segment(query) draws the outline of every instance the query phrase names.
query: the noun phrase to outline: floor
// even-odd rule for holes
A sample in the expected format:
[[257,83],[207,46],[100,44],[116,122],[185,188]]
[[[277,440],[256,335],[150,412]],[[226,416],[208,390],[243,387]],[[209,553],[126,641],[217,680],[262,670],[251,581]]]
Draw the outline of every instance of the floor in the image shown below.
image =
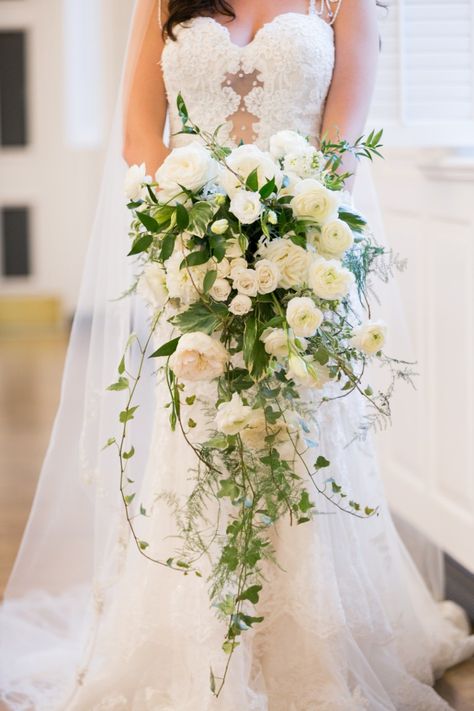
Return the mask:
[[[59,397],[61,375],[67,344],[66,335],[32,339],[0,340],[0,594],[4,590],[22,534],[32,500],[41,462],[45,452]],[[438,683],[437,690],[457,711],[474,711],[474,659],[449,670]]]

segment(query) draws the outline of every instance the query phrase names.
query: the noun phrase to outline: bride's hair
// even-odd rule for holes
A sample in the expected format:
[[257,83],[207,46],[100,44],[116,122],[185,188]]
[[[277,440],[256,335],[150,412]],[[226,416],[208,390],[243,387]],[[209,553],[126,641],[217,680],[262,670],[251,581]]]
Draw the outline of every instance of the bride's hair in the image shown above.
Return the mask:
[[[176,38],[173,31],[175,26],[197,16],[212,16],[216,14],[224,15],[234,19],[236,15],[229,0],[198,0],[194,2],[190,2],[190,0],[169,0],[168,5],[168,16],[166,21],[163,26],[163,31],[170,39],[175,40]],[[387,4],[386,0],[376,0],[376,5],[386,8]]]

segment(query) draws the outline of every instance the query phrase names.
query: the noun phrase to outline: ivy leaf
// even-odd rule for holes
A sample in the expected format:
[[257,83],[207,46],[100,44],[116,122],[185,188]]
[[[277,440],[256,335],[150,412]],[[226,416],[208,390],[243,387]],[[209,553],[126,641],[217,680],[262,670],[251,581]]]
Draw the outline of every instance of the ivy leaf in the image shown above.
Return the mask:
[[375,510],[375,509],[368,506],[367,505],[364,509],[364,513],[368,516],[370,516]]
[[197,302],[189,307],[186,311],[176,316],[172,319],[172,323],[178,327],[180,331],[184,333],[188,332],[201,331],[210,335],[216,330],[221,323],[228,312],[227,307],[219,303],[214,303],[211,305],[207,305],[201,302]]
[[138,545],[140,549],[140,550],[144,551],[145,549],[149,547],[149,543],[145,541],[141,540],[138,540]]
[[116,443],[116,438],[114,437],[112,437],[108,439],[102,450],[104,450]]
[[135,407],[128,408],[120,412],[119,419],[121,423],[125,423],[132,419],[134,419],[134,414],[138,408],[140,406],[133,406]]
[[333,493],[339,493],[342,491],[342,487],[339,485],[335,483],[337,482],[332,481],[331,484],[332,489]]
[[133,445],[130,450],[126,452],[123,452],[122,455],[123,459],[127,460],[131,459],[134,455],[135,453],[135,449]]
[[230,655],[240,643],[235,640],[230,641],[229,639],[222,644],[222,648],[224,652],[225,653]]
[[164,344],[149,356],[150,358],[166,356],[170,356],[175,352],[181,337],[180,335]]
[[135,497],[135,493],[132,494],[124,496],[124,499],[127,506],[130,505]]
[[309,494],[306,490],[302,490],[300,500],[298,506],[302,513],[306,513],[314,508],[314,503],[309,499]]
[[229,478],[230,479],[223,479],[219,481],[221,488],[217,493],[217,497],[220,498],[229,497],[232,501],[238,498],[240,494],[240,488],[233,479]]
[[121,391],[127,389],[129,385],[129,381],[128,378],[124,377],[120,376],[122,377],[119,377],[118,381],[107,387],[108,392],[109,391]]
[[133,242],[132,247],[130,251],[127,256],[132,256],[146,251],[153,241],[152,235],[145,234],[139,237]]
[[329,359],[329,353],[325,347],[324,346],[320,346],[314,354],[314,357],[316,361],[322,365],[326,365]]
[[189,224],[188,228],[191,233],[200,237],[204,237],[207,231],[208,226],[213,217],[213,207],[207,202],[203,201],[199,201],[193,205],[193,206],[189,212]]
[[262,589],[262,585],[253,585],[248,588],[241,593],[235,600],[238,601],[248,600],[254,604],[257,604],[259,600],[259,594]]
[[328,460],[323,456],[318,456],[317,461],[316,459],[315,467],[318,469],[326,468],[330,465],[330,461]]

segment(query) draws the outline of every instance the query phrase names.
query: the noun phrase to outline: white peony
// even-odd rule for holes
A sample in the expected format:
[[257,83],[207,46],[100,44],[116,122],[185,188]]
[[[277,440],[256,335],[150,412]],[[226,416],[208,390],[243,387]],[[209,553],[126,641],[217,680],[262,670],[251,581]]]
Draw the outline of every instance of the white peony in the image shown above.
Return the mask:
[[245,269],[238,270],[233,281],[233,288],[237,290],[241,294],[249,296],[256,296],[258,288],[257,274],[255,270],[247,268]]
[[231,200],[229,208],[230,212],[232,212],[242,224],[250,224],[256,221],[260,216],[264,207],[261,202],[259,193],[243,190],[239,190],[234,195]]
[[277,288],[280,277],[280,270],[277,264],[267,259],[262,259],[255,263],[255,270],[257,278],[257,285],[258,293],[263,294],[271,293]]
[[208,293],[217,301],[226,301],[231,291],[231,287],[228,281],[224,278],[217,278]]
[[279,286],[286,289],[302,285],[306,282],[310,257],[307,251],[303,248],[294,244],[290,239],[278,238],[268,242],[259,251],[261,256],[265,259],[269,260],[277,265],[280,271]]
[[231,301],[228,308],[231,313],[235,315],[240,316],[244,315],[248,313],[252,310],[252,302],[250,297],[246,295],[242,294],[237,294]]
[[127,198],[132,201],[137,201],[145,198],[147,191],[143,184],[151,182],[151,176],[146,174],[146,166],[144,162],[140,165],[134,165],[130,166],[127,172],[124,184],[124,190]]
[[200,331],[184,334],[180,339],[176,350],[169,359],[170,366],[177,378],[189,381],[210,381],[222,375],[229,358],[229,354],[221,342]]
[[355,347],[368,355],[373,355],[382,349],[386,342],[387,330],[386,324],[382,321],[370,320],[358,328],[354,330],[350,343]]
[[220,235],[224,234],[228,230],[229,224],[227,218],[223,218],[213,222],[210,227],[211,231],[215,234]]
[[[269,154],[265,153],[253,144],[245,144],[234,149],[226,159],[226,163],[229,169],[224,169],[220,174],[219,179],[222,187],[231,198],[242,189],[248,176],[256,169],[257,170],[258,184],[259,188],[274,177],[278,185],[281,181],[280,170]],[[243,180],[243,184],[239,179],[235,174]]]
[[244,269],[248,269],[248,264],[246,260],[241,257],[230,260],[230,278],[235,279],[238,273]]
[[285,172],[289,172],[297,175],[300,179],[311,178],[315,178],[319,179],[325,164],[324,155],[311,145],[307,144],[304,149],[294,152],[289,153],[285,157],[283,165]]
[[180,185],[189,190],[196,191],[200,189],[206,184],[215,179],[217,175],[217,164],[203,145],[196,141],[173,149],[163,162],[156,172],[156,180],[162,193],[172,196],[181,193]]
[[169,298],[169,294],[166,284],[166,274],[165,270],[161,264],[157,262],[148,262],[145,266],[137,285],[137,293],[143,298],[154,308],[159,310],[164,307]]
[[354,240],[352,231],[345,221],[337,219],[324,224],[319,239],[319,250],[323,255],[327,255],[331,257],[339,258],[343,256],[344,252],[352,246]]
[[270,153],[274,159],[278,160],[284,158],[286,154],[305,150],[308,146],[308,142],[304,136],[292,130],[282,130],[271,136],[269,143]]
[[323,387],[330,379],[330,372],[328,367],[306,357],[302,357],[292,353],[289,358],[288,370],[285,376],[289,379],[293,379],[298,384],[307,387],[319,389]]
[[247,423],[252,412],[251,407],[244,405],[238,393],[234,393],[231,400],[226,402],[221,403],[217,409],[217,413],[215,417],[215,421],[217,429],[227,435],[235,435],[241,432]]
[[181,268],[179,267],[186,255],[180,250],[176,250],[169,259],[165,262],[166,274],[166,282],[170,297],[175,298],[179,298],[183,304],[191,304],[198,300],[203,289],[203,283],[205,275],[207,271],[207,265],[203,265]]
[[309,337],[314,336],[316,332],[323,320],[323,314],[320,309],[316,306],[311,298],[307,297],[294,297],[287,303],[286,314],[286,319],[288,324],[291,328],[296,336],[305,337]]
[[339,261],[332,259],[328,260],[322,257],[317,257],[312,263],[309,268],[308,281],[310,287],[318,297],[328,300],[337,300],[347,296],[355,281],[354,276],[347,268],[341,266]]
[[290,205],[293,211],[294,217],[310,219],[322,224],[337,218],[340,201],[340,193],[336,191],[332,191],[328,189],[320,182],[312,178],[307,178],[299,182],[295,190],[295,195],[291,201]]

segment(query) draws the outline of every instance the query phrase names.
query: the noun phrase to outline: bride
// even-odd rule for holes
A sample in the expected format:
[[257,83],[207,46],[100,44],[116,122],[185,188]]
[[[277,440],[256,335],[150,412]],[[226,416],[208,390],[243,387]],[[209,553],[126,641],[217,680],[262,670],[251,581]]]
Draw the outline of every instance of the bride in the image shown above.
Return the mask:
[[[235,0],[172,0],[163,6],[155,0],[137,0],[123,83],[123,111],[114,127],[100,206],[89,253],[65,371],[61,403],[30,520],[2,608],[2,701],[13,711],[207,711],[215,708],[224,711],[435,711],[450,708],[431,688],[446,668],[474,654],[474,643],[461,612],[453,603],[435,603],[396,532],[384,498],[371,438],[345,446],[362,412],[356,399],[332,400],[317,412],[318,437],[343,483],[358,500],[378,502],[380,515],[363,521],[334,511],[299,527],[279,520],[273,535],[278,564],[265,568],[265,592],[257,606],[265,621],[249,633],[235,652],[224,688],[216,700],[209,689],[209,668],[222,668],[221,624],[210,608],[205,583],[195,576],[181,577],[138,556],[123,514],[111,455],[101,447],[113,431],[116,414],[105,388],[110,383],[131,323],[138,334],[145,330],[146,315],[138,302],[117,299],[130,286],[131,270],[126,264],[127,216],[122,210],[123,154],[128,164],[144,164],[153,175],[171,148],[186,142],[175,102],[181,92],[194,123],[209,132],[221,125],[220,141],[231,146],[251,141],[266,151],[271,134],[290,128],[315,140],[324,133],[353,141],[362,133],[372,92],[379,45],[375,0]],[[146,538],[162,551],[172,547],[176,524],[159,492],[187,495],[187,471],[193,467],[192,453],[177,432],[169,432],[165,390],[142,384],[141,415],[131,424],[137,446],[137,483],[143,501],[154,511],[147,520]],[[356,202],[367,187],[360,172],[355,185]],[[170,147],[163,141],[169,115]],[[343,169],[354,172],[353,158],[346,159]]]

